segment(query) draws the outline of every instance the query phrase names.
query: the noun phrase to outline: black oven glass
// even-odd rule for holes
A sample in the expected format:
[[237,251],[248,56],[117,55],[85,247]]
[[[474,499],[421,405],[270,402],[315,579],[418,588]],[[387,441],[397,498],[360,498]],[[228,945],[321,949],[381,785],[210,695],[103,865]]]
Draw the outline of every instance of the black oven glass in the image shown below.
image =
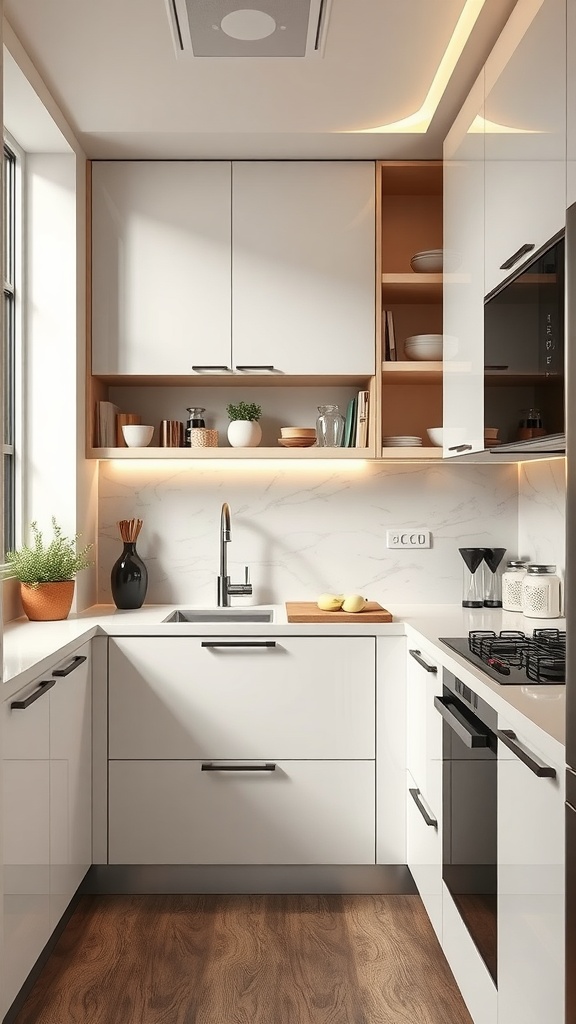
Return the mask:
[[495,983],[497,979],[497,741],[495,733],[497,722],[496,714],[466,686],[449,673],[444,672],[443,698],[436,698],[435,703],[443,718],[443,879],[466,926]]

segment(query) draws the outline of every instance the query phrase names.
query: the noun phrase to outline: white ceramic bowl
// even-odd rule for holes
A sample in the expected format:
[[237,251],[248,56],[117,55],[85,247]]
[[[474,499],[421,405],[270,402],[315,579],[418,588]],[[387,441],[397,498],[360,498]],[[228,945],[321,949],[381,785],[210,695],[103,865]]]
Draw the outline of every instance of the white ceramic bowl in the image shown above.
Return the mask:
[[122,425],[122,432],[128,447],[144,447],[148,445],[152,439],[154,429],[154,425],[140,425],[131,424],[127,425]]
[[433,428],[427,428],[427,432],[429,439],[434,446],[443,447],[443,427],[435,427]]
[[411,259],[410,263],[412,270],[416,273],[443,273],[443,250],[429,251],[415,254]]
[[442,359],[443,353],[443,336],[440,334],[418,335],[409,337],[405,340],[404,349],[406,357],[410,360],[421,360],[437,361]]

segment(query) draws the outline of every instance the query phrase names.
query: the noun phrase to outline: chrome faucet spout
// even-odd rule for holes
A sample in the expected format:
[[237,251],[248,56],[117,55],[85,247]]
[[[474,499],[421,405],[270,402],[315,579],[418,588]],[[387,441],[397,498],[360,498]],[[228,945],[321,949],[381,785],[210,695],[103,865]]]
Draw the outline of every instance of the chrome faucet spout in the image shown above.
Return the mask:
[[221,511],[220,534],[220,570],[218,578],[217,595],[218,607],[230,607],[230,595],[252,595],[252,587],[249,580],[249,572],[246,566],[245,584],[232,584],[228,575],[227,564],[227,550],[226,546],[231,540],[231,520],[229,503],[223,502]]

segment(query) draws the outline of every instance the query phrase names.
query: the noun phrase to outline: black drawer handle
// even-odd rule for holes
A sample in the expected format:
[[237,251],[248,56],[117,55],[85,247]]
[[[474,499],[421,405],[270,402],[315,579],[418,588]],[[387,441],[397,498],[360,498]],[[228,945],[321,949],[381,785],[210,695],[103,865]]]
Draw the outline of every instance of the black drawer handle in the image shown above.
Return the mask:
[[488,747],[490,739],[488,733],[482,732],[475,728],[449,699],[436,696],[434,698],[434,705],[441,715],[447,724],[456,734],[468,748]]
[[196,372],[216,371],[220,372],[224,371],[231,372],[231,368],[225,365],[192,365],[192,370]]
[[523,256],[535,249],[535,244],[531,243],[527,243],[523,245],[504,262],[500,267],[501,270],[511,269]]
[[242,371],[263,371],[274,372],[276,368],[272,365],[237,365],[235,370]]
[[552,778],[556,777],[556,770],[552,767],[544,763],[531,752],[526,750],[519,742],[515,733],[511,730],[497,730],[498,739],[514,753],[537,777]]
[[201,766],[201,771],[220,772],[274,772],[276,768],[276,763],[252,764],[225,765],[212,762],[203,762]]
[[43,681],[39,684],[38,689],[34,691],[24,700],[16,700],[11,703],[10,707],[15,710],[26,709],[37,700],[41,697],[56,684],[56,680],[52,679]]
[[422,816],[427,826],[438,828],[438,821],[430,815],[422,802],[420,798],[420,790],[415,788],[409,788],[409,792]]
[[68,666],[54,670],[51,674],[55,677],[64,677],[70,674],[83,663],[87,660],[85,656],[74,656],[72,660]]
[[277,646],[275,641],[201,641],[201,647],[209,649],[224,648],[274,648]]
[[470,450],[472,450],[472,444],[462,444],[454,446],[448,448],[449,451],[453,451],[460,452]]
[[417,661],[420,666],[424,668],[427,672],[435,674],[438,672],[437,667],[432,665],[427,664],[421,656],[421,652],[418,650],[409,650],[409,654],[411,655],[413,659]]

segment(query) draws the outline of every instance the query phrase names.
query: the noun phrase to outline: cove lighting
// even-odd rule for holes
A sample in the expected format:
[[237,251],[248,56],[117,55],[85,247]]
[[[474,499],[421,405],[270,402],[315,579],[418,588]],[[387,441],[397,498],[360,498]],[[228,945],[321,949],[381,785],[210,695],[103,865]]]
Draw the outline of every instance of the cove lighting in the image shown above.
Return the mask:
[[368,460],[330,459],[318,459],[302,461],[263,459],[242,461],[232,458],[226,459],[173,460],[167,459],[115,459],[99,460],[102,466],[110,465],[115,469],[124,472],[135,472],[143,469],[153,471],[162,470],[166,473],[174,473],[184,469],[193,472],[206,469],[223,473],[236,473],[244,476],[249,473],[276,472],[284,471],[313,473],[318,470],[325,472],[329,470],[340,471],[344,470],[361,471],[370,464]]
[[467,0],[463,8],[457,23],[435,74],[431,85],[420,109],[408,117],[395,122],[371,128],[345,132],[350,134],[379,133],[412,133],[419,134],[427,132],[448,83],[468,41],[472,31],[485,4],[485,0]]

